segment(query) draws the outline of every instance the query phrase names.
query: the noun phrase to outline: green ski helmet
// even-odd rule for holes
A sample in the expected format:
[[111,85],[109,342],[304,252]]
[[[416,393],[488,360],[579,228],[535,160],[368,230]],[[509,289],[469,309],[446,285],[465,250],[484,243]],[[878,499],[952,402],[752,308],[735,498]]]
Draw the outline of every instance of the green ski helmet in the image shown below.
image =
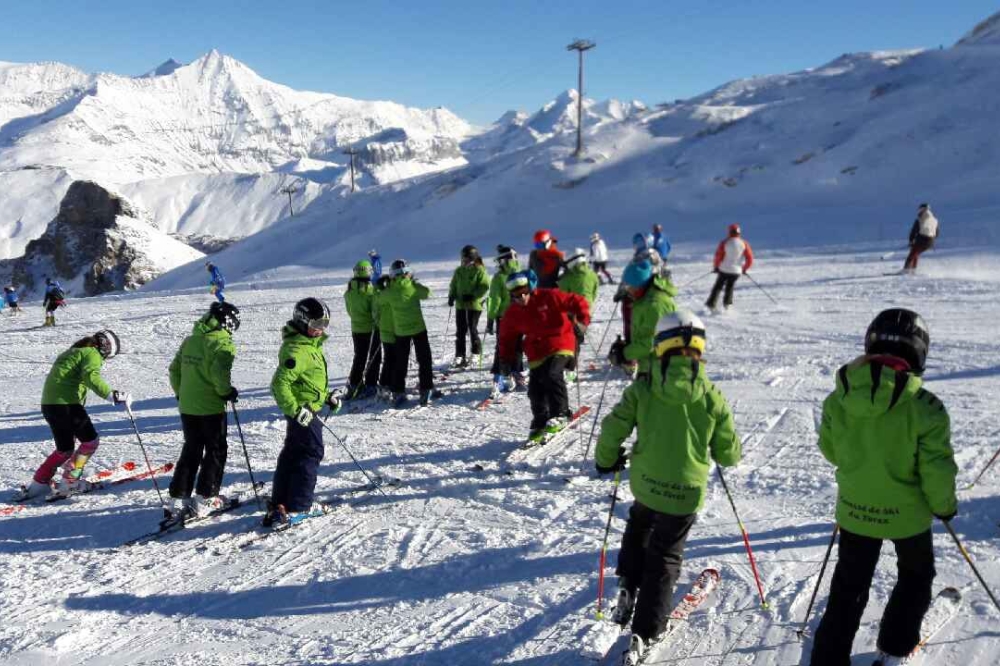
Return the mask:
[[359,278],[370,278],[373,273],[373,267],[370,261],[366,260],[360,260],[354,265],[353,272],[354,277]]

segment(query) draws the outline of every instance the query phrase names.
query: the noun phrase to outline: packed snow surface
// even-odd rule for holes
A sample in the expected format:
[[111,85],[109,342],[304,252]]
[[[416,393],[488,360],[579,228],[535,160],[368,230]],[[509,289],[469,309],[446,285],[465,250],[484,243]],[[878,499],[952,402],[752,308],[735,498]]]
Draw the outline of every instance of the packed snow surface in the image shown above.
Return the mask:
[[[488,394],[488,373],[470,369],[439,384],[448,394],[427,410],[345,412],[327,420],[367,470],[400,477],[404,485],[317,519],[242,551],[234,545],[261,517],[253,504],[158,542],[124,549],[121,542],[155,528],[161,512],[155,489],[144,481],[0,517],[1,661],[8,664],[523,664],[587,664],[586,647],[615,632],[594,622],[598,556],[611,487],[583,457],[592,423],[502,474],[498,463],[526,437],[529,414],[526,395],[512,394],[482,412],[474,407]],[[771,611],[761,609],[736,522],[718,482],[710,482],[707,502],[690,536],[678,592],[705,566],[720,567],[721,588],[649,663],[803,665],[811,642],[795,639],[833,526],[834,472],[817,451],[814,424],[821,401],[834,386],[836,369],[861,353],[863,331],[874,314],[888,306],[914,307],[928,320],[933,342],[925,381],[950,409],[960,485],[967,484],[995,452],[1000,431],[1000,348],[996,341],[1000,255],[987,250],[940,250],[925,256],[918,277],[885,276],[903,257],[879,258],[888,248],[855,247],[811,252],[768,252],[760,246],[754,276],[781,305],[775,305],[745,279],[738,284],[736,312],[707,318],[709,374],[733,405],[745,459],[726,475],[755,549]],[[42,312],[33,302],[19,318],[0,320],[5,339],[0,400],[1,483],[10,490],[25,482],[53,445],[37,405],[45,375],[57,354],[83,335],[108,326],[120,335],[124,352],[104,366],[112,387],[134,391],[137,426],[154,465],[177,460],[182,438],[166,367],[190,326],[212,301],[204,287],[70,300],[55,329],[41,328]],[[227,293],[243,312],[234,381],[240,392],[239,413],[256,479],[270,481],[285,424],[268,392],[282,327],[296,300],[311,294],[327,299],[336,313],[327,347],[333,385],[343,386],[352,350],[341,297],[349,274],[346,263],[330,271],[285,268],[265,280],[232,283]],[[994,664],[1000,661],[999,617],[947,535],[936,525],[937,589],[953,584],[964,592],[965,609],[927,648],[927,663]],[[955,527],[989,584],[1000,588],[1000,466],[961,497]],[[584,355],[581,401],[597,411],[606,374],[603,356],[619,329],[611,288],[603,288]],[[90,411],[103,440],[89,471],[143,459],[125,413],[92,397]],[[445,292],[452,264],[417,264],[417,276],[435,291],[424,308],[438,365],[453,357]],[[895,577],[894,559],[886,547],[854,650],[861,664],[871,659],[880,615]],[[329,434],[317,492],[329,502],[365,480]],[[672,266],[679,286],[706,272],[712,246],[680,246]],[[231,421],[226,489],[246,488],[248,480],[238,435]],[[615,511],[607,573],[609,590],[630,496],[626,489]],[[682,289],[679,302],[698,309],[711,284],[706,278]],[[618,399],[626,380],[612,372],[602,414]],[[829,583],[829,570],[817,608],[822,613]]]

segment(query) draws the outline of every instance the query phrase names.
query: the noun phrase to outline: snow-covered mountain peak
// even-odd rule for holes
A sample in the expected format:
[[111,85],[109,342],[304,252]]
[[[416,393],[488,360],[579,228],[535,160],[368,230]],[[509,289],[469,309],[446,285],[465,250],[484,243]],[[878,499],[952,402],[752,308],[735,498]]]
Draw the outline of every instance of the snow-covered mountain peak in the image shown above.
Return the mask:
[[150,78],[160,76],[166,76],[171,74],[179,68],[185,65],[172,58],[168,58],[168,60],[137,78]]
[[986,45],[995,46],[1000,45],[1000,12],[997,12],[978,24],[968,33],[957,42],[955,46],[967,46]]

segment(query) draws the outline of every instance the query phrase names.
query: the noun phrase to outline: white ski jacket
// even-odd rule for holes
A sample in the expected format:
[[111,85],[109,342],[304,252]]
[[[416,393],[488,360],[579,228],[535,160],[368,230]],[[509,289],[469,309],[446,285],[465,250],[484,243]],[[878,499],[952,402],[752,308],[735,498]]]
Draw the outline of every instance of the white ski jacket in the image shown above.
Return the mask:
[[590,243],[590,260],[593,262],[608,262],[608,251],[605,243],[602,238]]

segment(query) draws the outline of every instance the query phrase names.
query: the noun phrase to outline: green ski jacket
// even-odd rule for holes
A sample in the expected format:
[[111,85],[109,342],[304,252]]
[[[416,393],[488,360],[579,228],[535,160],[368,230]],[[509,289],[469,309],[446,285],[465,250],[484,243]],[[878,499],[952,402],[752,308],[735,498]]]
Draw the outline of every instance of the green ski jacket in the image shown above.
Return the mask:
[[676,311],[674,299],[678,292],[677,288],[666,278],[657,276],[641,298],[634,302],[631,315],[631,340],[624,350],[625,359],[638,362],[638,373],[648,372],[653,358],[653,344],[657,322],[663,315]]
[[490,291],[490,281],[484,266],[474,265],[461,265],[454,271],[449,288],[449,298],[454,298],[456,310],[482,311],[483,307],[482,299]]
[[391,308],[394,326],[394,332],[396,336],[411,336],[416,335],[426,330],[420,301],[429,298],[431,292],[427,287],[414,281],[408,276],[395,277],[385,292],[385,299]]
[[323,351],[323,343],[328,339],[327,335],[311,338],[301,334],[289,324],[282,329],[283,342],[279,352],[279,362],[271,383],[271,392],[278,406],[285,415],[294,418],[303,406],[318,413],[329,395],[327,363]]
[[510,297],[509,292],[506,288],[506,281],[512,273],[518,272],[521,270],[519,262],[512,261],[507,263],[507,269],[499,268],[492,278],[490,284],[487,302],[487,315],[488,319],[496,320],[501,318],[506,311],[510,304]]
[[558,281],[558,285],[561,290],[583,296],[592,308],[597,297],[599,285],[599,280],[596,273],[585,263],[580,263],[567,271]]
[[169,367],[169,377],[172,390],[179,400],[179,410],[182,414],[197,415],[223,414],[227,410],[224,398],[232,389],[231,374],[236,352],[230,333],[220,328],[216,319],[210,315],[204,315],[194,326],[191,334],[184,340]]
[[353,278],[349,282],[344,295],[346,309],[351,322],[351,332],[359,334],[370,334],[376,326],[375,299],[375,289],[369,280],[364,280]]
[[74,347],[60,354],[52,366],[44,384],[41,405],[85,405],[88,388],[105,400],[110,396],[111,389],[100,374],[103,363],[103,358],[95,347]]

